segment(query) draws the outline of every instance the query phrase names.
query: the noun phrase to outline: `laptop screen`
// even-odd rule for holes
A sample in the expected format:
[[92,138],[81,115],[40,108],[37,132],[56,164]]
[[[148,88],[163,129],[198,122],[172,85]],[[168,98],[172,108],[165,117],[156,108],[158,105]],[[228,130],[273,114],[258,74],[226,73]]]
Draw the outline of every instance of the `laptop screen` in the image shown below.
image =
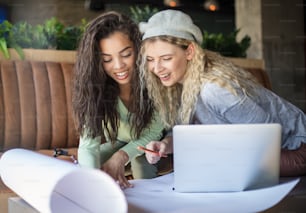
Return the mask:
[[240,191],[270,186],[278,184],[279,180],[279,170],[281,143],[281,126],[278,124],[220,124],[216,125],[178,125],[173,128],[174,168],[174,187],[176,191],[183,192],[217,192]]

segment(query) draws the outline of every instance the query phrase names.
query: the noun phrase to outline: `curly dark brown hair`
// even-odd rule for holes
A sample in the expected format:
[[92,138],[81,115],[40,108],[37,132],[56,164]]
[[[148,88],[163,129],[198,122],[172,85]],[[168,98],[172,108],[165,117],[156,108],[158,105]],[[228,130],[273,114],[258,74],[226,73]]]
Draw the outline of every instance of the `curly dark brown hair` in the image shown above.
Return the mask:
[[[77,58],[75,66],[75,72],[72,93],[72,103],[75,122],[78,134],[82,135],[86,132],[86,136],[92,138],[100,136],[105,143],[105,137],[108,137],[113,143],[116,139],[119,122],[119,114],[116,109],[118,97],[120,92],[118,84],[111,78],[105,72],[102,65],[102,59],[100,55],[100,50],[99,41],[104,38],[108,37],[115,32],[121,32],[127,35],[134,45],[135,55],[138,55],[141,41],[141,34],[137,25],[131,18],[123,14],[114,11],[110,11],[102,14],[89,23],[80,41],[77,53]],[[129,118],[135,138],[138,138],[145,127],[147,127],[153,118],[153,105],[147,94],[147,89],[142,89],[139,85],[140,78],[138,66],[135,64],[135,69],[132,75],[131,84],[131,105],[129,109]],[[144,101],[139,101],[140,95]],[[103,134],[106,130],[107,136]]]

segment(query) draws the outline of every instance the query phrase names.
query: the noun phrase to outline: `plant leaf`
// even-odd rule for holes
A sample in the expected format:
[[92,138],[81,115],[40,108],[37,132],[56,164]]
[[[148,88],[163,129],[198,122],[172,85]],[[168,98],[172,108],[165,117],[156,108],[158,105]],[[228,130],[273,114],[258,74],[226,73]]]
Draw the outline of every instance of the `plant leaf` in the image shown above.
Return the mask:
[[0,38],[0,51],[4,54],[5,58],[10,58],[10,55],[8,51],[7,44],[5,38]]
[[25,56],[22,48],[18,45],[13,45],[15,46],[12,46],[16,51],[21,59],[24,60],[25,58]]

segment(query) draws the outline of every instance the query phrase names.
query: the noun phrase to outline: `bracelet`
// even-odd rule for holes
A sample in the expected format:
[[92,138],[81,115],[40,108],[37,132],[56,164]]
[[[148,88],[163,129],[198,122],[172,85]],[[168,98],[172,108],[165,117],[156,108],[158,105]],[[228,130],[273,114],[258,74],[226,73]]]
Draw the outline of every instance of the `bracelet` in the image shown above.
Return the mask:
[[58,148],[54,148],[53,153],[53,157],[55,157],[55,158],[61,155],[65,156],[69,156],[72,161],[74,164],[78,164],[78,162],[74,155],[70,155],[67,153],[69,152],[63,149]]
[[61,155],[69,156],[68,155],[68,151],[58,148],[54,148],[53,153],[53,157],[57,157]]

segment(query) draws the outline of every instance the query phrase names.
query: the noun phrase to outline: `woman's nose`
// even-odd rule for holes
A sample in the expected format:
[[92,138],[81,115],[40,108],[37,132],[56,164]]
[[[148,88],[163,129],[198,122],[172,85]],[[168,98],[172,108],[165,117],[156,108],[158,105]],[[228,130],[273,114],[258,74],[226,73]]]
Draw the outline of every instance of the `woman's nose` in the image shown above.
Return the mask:
[[115,58],[114,61],[114,67],[115,69],[119,69],[123,67],[124,65],[123,59],[122,61],[120,58]]
[[161,65],[159,61],[156,61],[154,64],[154,70],[153,68],[154,73],[158,73],[161,69]]

